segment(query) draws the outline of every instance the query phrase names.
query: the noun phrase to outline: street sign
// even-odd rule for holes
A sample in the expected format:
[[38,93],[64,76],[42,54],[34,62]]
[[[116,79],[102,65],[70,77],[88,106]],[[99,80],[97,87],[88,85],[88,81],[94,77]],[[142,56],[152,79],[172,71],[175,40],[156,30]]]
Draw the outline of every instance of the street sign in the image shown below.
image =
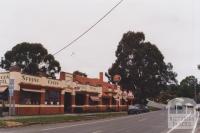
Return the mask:
[[[9,94],[9,116],[14,115],[15,114],[14,110],[14,106],[15,106],[13,102],[12,104],[12,99],[14,88],[14,79],[9,79],[9,88],[8,86]],[[12,105],[13,105],[13,106],[12,107]]]
[[13,96],[13,90],[9,89],[9,96]]
[[121,81],[121,76],[117,74],[118,75],[114,75],[113,80],[113,81],[117,83]]
[[10,79],[9,82],[9,89],[8,87],[9,92],[9,96],[13,96],[14,86],[14,79]]

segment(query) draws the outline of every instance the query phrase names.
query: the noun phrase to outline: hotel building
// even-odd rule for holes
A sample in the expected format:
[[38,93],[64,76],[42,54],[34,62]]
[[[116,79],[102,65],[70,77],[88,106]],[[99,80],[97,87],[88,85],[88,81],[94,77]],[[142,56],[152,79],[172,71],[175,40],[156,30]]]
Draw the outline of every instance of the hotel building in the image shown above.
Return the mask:
[[44,76],[35,76],[23,74],[18,68],[12,67],[9,72],[0,73],[0,107],[2,106],[5,112],[8,111],[9,101],[9,93],[8,88],[10,79],[14,79],[14,86],[13,95],[11,98],[11,100],[15,115],[36,115],[59,114],[70,113],[93,112],[120,111],[124,111],[127,110],[128,105],[132,104],[134,99],[132,92],[123,91],[119,86],[103,81],[103,74],[101,71],[98,78],[90,78],[65,72],[60,72],[60,79],[51,79]]

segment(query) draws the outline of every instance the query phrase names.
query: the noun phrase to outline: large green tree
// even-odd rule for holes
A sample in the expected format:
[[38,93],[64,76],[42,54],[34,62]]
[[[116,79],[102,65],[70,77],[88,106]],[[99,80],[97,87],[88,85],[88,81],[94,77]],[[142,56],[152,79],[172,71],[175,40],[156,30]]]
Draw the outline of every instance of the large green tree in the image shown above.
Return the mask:
[[163,88],[166,88],[167,85],[176,83],[176,75],[172,70],[173,67],[171,63],[166,64],[164,61],[164,57],[158,48],[154,45],[149,42],[145,42],[145,35],[141,32],[136,32],[130,31],[126,33],[125,33],[120,41],[115,54],[116,56],[116,60],[106,74],[106,77],[107,75],[109,81],[114,83],[113,79],[114,75],[118,74],[121,76],[121,80],[118,85],[121,85],[123,89],[129,90],[133,90],[136,99],[134,100],[138,103],[146,103],[146,99],[149,98],[153,98],[158,95]]
[[168,87],[163,89],[162,89],[160,93],[157,97],[150,99],[156,101],[157,102],[167,104],[168,102],[169,101],[177,97],[177,93],[179,86],[178,84],[171,84],[166,86]]
[[18,44],[12,48],[12,50],[7,51],[4,56],[4,57],[1,62],[1,67],[6,70],[10,70],[8,69],[13,65],[20,67],[23,73],[34,75],[39,75],[37,74],[42,73],[50,77],[55,78],[55,74],[59,72],[60,72],[61,68],[59,62],[56,60],[55,59],[53,55],[49,54],[46,48],[44,48],[42,44],[38,43],[30,43],[24,42],[19,44]]
[[183,97],[194,98],[195,94],[195,87],[197,90],[197,95],[199,91],[198,87],[198,83],[197,78],[196,78],[193,76],[189,76],[187,77],[180,82],[179,88],[177,94],[179,97]]

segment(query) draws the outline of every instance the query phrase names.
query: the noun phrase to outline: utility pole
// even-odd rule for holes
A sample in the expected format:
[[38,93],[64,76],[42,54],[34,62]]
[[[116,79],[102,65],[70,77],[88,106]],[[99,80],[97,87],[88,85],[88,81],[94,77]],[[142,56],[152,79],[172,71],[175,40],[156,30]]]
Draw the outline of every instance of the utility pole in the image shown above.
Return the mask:
[[[199,102],[197,100],[197,92],[198,80],[197,81],[195,85],[195,102]],[[200,65],[198,65],[197,68],[198,69],[200,70]]]
[[[197,86],[196,82],[194,87],[195,91],[195,102],[197,102]],[[197,81],[197,83],[198,83],[198,82]]]

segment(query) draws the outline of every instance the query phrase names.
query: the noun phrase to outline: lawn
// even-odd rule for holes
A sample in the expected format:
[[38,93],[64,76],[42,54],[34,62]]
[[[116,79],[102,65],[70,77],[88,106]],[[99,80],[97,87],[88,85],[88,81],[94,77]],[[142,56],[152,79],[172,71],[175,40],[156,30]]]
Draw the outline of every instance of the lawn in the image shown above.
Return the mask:
[[78,121],[88,120],[97,119],[102,119],[106,118],[115,117],[124,116],[128,114],[125,112],[119,112],[117,113],[103,113],[91,114],[73,115],[62,115],[44,116],[38,116],[22,117],[18,117],[14,119],[2,120],[0,120],[0,127],[7,127],[24,126],[36,124],[42,124],[59,123],[67,122]]
[[5,121],[1,120],[0,121],[0,127],[5,127],[6,125]]

